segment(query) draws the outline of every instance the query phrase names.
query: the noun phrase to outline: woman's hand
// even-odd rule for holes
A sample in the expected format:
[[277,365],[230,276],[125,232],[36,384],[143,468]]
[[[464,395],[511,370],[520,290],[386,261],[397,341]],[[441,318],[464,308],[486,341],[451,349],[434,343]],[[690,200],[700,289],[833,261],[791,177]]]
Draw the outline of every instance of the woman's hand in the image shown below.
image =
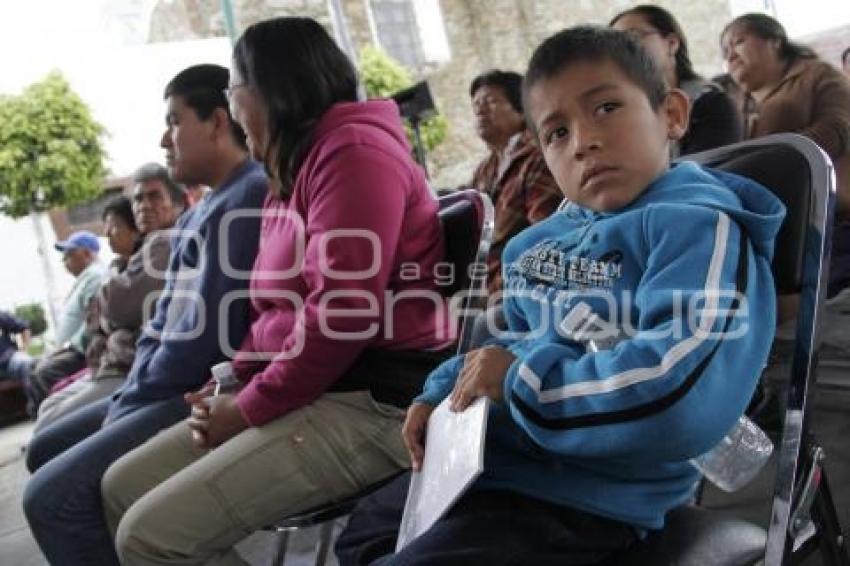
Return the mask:
[[509,350],[496,346],[489,346],[467,353],[463,366],[450,396],[450,409],[455,412],[463,412],[477,397],[486,396],[496,402],[500,402],[503,397],[503,384],[507,371],[516,358]]
[[192,395],[192,408],[188,423],[192,433],[193,442],[200,448],[213,448],[225,442],[246,429],[250,426],[243,416],[236,402],[235,396],[231,394],[221,394],[216,396],[194,397],[201,392],[194,394],[187,394],[187,402]]

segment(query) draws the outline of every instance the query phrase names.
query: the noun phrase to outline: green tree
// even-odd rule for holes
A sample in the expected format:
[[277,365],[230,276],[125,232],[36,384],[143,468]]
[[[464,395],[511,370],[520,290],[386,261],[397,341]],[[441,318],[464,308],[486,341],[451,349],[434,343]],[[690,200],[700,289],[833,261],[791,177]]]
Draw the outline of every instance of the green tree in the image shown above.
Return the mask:
[[22,217],[34,212],[41,212],[56,206],[67,206],[93,198],[101,193],[104,174],[104,151],[100,142],[105,129],[93,119],[87,106],[72,90],[61,74],[54,71],[43,80],[29,86],[18,96],[0,96],[0,211],[14,218]]
[[[386,97],[415,84],[406,68],[397,62],[384,52],[373,46],[365,46],[359,53],[359,67],[368,97]],[[420,129],[423,145],[427,151],[431,151],[446,139],[448,128],[448,122],[444,116],[437,115],[422,122]],[[413,144],[414,136],[411,128],[405,124],[408,139]]]
[[45,332],[47,324],[43,307],[38,303],[33,303],[17,306],[14,311],[16,316],[24,320],[28,323],[32,336],[38,336]]
[[54,71],[16,96],[0,96],[0,213],[16,218],[29,215],[33,223],[38,245],[39,255],[48,289],[48,303],[52,324],[57,324],[57,310],[51,299],[55,284],[51,266],[47,258],[48,249],[42,226],[42,213],[52,207],[73,205],[100,195],[105,172],[103,164],[105,153],[101,144],[105,129],[93,119],[88,108],[59,72]]

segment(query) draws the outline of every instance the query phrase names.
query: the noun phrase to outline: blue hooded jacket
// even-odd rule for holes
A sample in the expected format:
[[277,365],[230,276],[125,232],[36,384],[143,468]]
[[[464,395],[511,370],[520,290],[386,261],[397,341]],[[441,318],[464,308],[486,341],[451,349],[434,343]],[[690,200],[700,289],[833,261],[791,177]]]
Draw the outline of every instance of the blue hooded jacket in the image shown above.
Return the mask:
[[[746,408],[767,358],[776,325],[776,299],[771,267],[774,241],[784,216],[784,206],[767,189],[747,179],[687,162],[676,165],[648,186],[633,203],[615,213],[600,213],[571,204],[512,239],[504,253],[505,296],[504,309],[509,331],[494,341],[517,356],[504,379],[504,402],[491,409],[485,456],[485,470],[475,487],[507,489],[648,529],[662,528],[665,512],[689,499],[699,474],[687,461],[709,450],[722,439]],[[438,367],[430,376],[418,401],[437,405],[451,390],[464,360],[458,356]]]

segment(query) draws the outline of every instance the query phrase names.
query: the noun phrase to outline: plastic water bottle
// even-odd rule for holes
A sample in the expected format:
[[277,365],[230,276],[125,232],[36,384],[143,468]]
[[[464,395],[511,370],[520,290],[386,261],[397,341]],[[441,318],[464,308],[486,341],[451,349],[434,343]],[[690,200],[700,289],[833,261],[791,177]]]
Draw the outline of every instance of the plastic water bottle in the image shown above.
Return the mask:
[[726,492],[734,492],[748,484],[766,464],[773,450],[773,443],[760,427],[744,415],[737,422],[727,435],[713,448],[701,456],[691,459],[690,463],[700,471],[707,480]]
[[213,396],[232,392],[238,389],[240,384],[234,373],[232,363],[226,361],[215,365],[211,369],[212,376],[216,383]]

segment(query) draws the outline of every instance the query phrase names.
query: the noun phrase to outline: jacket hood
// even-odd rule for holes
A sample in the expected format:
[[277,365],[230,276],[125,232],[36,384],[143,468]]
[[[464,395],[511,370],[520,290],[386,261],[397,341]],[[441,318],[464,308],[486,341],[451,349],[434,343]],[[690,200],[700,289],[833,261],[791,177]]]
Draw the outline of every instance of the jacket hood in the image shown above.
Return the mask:
[[409,152],[411,148],[405,133],[398,107],[394,101],[387,99],[375,99],[367,101],[349,102],[338,103],[331,107],[321,118],[315,132],[315,139],[319,140],[329,132],[348,125],[363,126],[369,126],[380,129],[389,135]]
[[[703,206],[724,212],[746,230],[756,252],[772,261],[775,240],[785,215],[785,207],[771,191],[760,184],[747,178],[720,170],[703,167],[693,162],[684,161],[671,166],[667,173],[655,180],[636,200],[616,214],[656,205],[679,206]],[[603,216],[607,213],[594,213],[586,209],[581,209],[587,214]],[[718,182],[730,190],[724,191],[717,186]]]

